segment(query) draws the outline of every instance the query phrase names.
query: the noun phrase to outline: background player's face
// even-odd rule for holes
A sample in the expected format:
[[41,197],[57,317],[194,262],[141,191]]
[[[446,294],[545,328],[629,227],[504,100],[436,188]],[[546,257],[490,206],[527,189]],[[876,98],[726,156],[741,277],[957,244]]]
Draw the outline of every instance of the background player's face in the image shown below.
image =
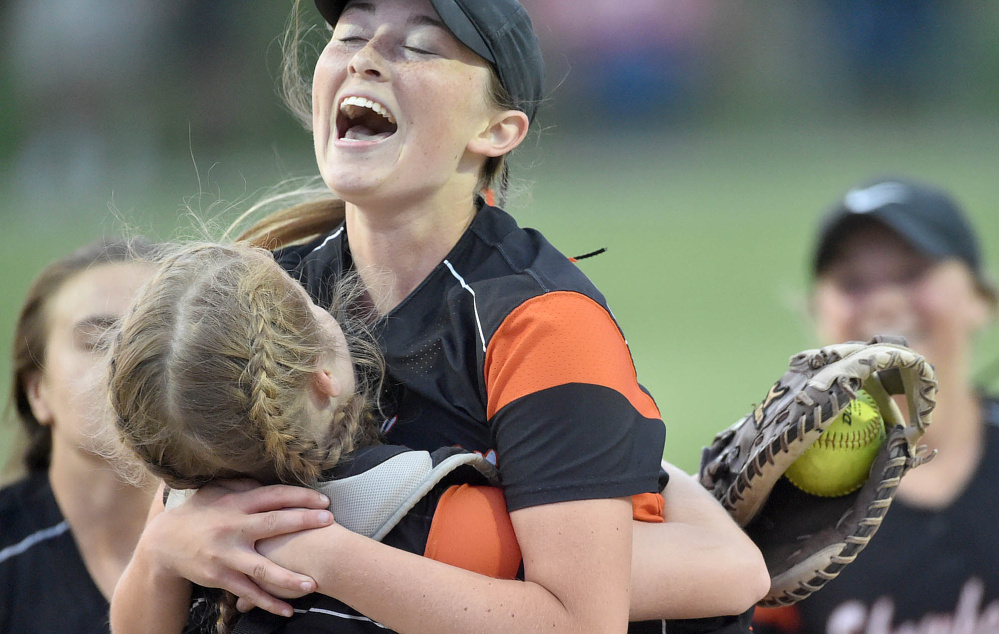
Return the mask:
[[875,334],[897,334],[905,337],[911,347],[925,356],[932,363],[953,368],[965,368],[973,334],[987,323],[989,311],[987,302],[978,291],[972,273],[961,260],[935,261],[917,251],[907,242],[886,227],[873,224],[853,231],[844,237],[837,257],[816,282],[813,297],[813,310],[821,343],[868,339]]
[[[474,179],[485,159],[468,151],[469,141],[486,128],[495,113],[487,98],[491,71],[485,61],[462,44],[441,23],[429,0],[379,0],[373,3],[351,3],[342,15],[316,66],[313,87],[314,144],[320,171],[327,185],[346,200],[360,204],[373,195],[414,200],[446,189],[457,175]],[[375,109],[359,106],[341,108],[344,98],[358,96],[381,104]]]
[[104,264],[82,271],[65,282],[46,305],[47,345],[42,372],[29,378],[28,393],[34,415],[39,422],[52,427],[53,461],[72,454],[93,455],[105,446],[111,429],[106,399],[105,332],[117,322],[153,271],[149,266],[133,262]]

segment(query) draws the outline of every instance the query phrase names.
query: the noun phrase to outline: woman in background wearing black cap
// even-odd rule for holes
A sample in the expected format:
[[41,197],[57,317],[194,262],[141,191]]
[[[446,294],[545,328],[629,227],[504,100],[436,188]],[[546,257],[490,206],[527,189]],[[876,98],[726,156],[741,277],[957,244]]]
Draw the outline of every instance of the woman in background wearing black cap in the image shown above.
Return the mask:
[[[630,617],[696,617],[742,613],[764,594],[770,582],[758,550],[706,492],[676,470],[664,497],[659,494],[664,431],[658,408],[638,382],[628,348],[600,292],[537,232],[519,228],[511,217],[488,202],[490,189],[505,193],[505,156],[522,142],[543,95],[543,63],[530,19],[516,0],[388,0],[340,2],[321,0],[316,4],[334,31],[315,68],[310,99],[298,100],[313,131],[319,172],[337,200],[315,201],[268,220],[256,236],[271,247],[298,241],[275,254],[321,305],[327,305],[332,282],[355,270],[368,289],[367,299],[381,317],[373,325],[388,363],[386,440],[420,450],[459,445],[496,461],[524,562],[524,581],[497,581],[358,536],[322,517],[318,493],[292,487],[265,487],[236,493],[208,486],[175,510],[156,508],[111,606],[116,631],[180,631],[193,583],[224,588],[271,612],[289,614],[292,606],[271,596],[296,597],[318,589],[393,630],[425,632],[549,631],[624,632]],[[668,523],[633,529],[634,506],[661,519],[664,501]]]
[[935,366],[940,386],[933,421],[922,442],[939,452],[933,460],[907,475],[879,533],[859,558],[820,592],[790,609],[757,611],[758,630],[770,632],[761,621],[772,621],[773,631],[818,633],[879,632],[999,632],[999,552],[994,535],[999,522],[999,401],[982,395],[972,382],[971,367],[976,334],[986,327],[996,310],[996,289],[987,277],[974,231],[952,198],[940,190],[906,179],[891,178],[876,181],[847,193],[822,224],[814,257],[812,308],[821,343],[868,339],[880,333],[901,335]]

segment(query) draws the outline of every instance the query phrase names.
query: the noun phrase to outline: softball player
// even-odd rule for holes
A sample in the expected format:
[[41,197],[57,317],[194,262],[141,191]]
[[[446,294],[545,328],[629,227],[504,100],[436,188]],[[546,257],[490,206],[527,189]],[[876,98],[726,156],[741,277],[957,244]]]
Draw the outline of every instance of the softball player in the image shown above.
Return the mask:
[[142,529],[155,486],[151,481],[139,487],[125,482],[107,458],[106,434],[113,433],[102,398],[104,333],[119,318],[151,270],[139,258],[148,254],[149,246],[142,242],[99,241],[48,265],[34,280],[21,308],[14,332],[11,403],[26,438],[24,453],[13,457],[27,473],[0,492],[0,632],[36,633],[53,632],[106,633],[109,600]]
[[812,261],[812,309],[819,338],[824,342],[865,339],[879,332],[905,336],[909,345],[934,365],[940,385],[932,422],[920,442],[939,452],[932,461],[907,474],[875,539],[852,565],[814,596],[789,608],[759,611],[757,629],[763,632],[999,632],[999,552],[992,535],[999,518],[999,400],[976,386],[969,368],[977,334],[991,323],[998,305],[995,285],[989,278],[975,231],[953,197],[941,189],[909,178],[889,177],[870,181],[850,190],[832,206],[819,229]]
[[[311,114],[319,172],[333,193],[345,201],[343,224],[307,244],[278,252],[277,257],[322,304],[326,290],[344,271],[356,271],[368,289],[367,300],[380,316],[375,327],[388,364],[390,416],[385,428],[389,441],[423,449],[459,445],[496,461],[524,560],[524,581],[494,580],[389,547],[322,521],[316,511],[284,510],[265,520],[260,512],[295,507],[318,508],[319,501],[301,490],[273,487],[228,496],[202,490],[183,511],[162,513],[152,519],[112,606],[112,619],[119,631],[148,631],[151,614],[137,607],[145,596],[178,590],[177,578],[223,587],[271,612],[288,613],[290,606],[274,597],[314,590],[336,597],[389,628],[405,631],[625,631],[628,620],[741,613],[765,593],[769,580],[758,551],[711,498],[675,470],[676,487],[659,496],[664,431],[656,404],[638,384],[628,348],[602,297],[578,269],[535,232],[519,228],[510,216],[477,196],[491,185],[504,192],[506,155],[522,142],[542,98],[542,59],[530,20],[517,1],[379,0],[375,2],[317,2],[334,31],[314,70]],[[671,521],[633,530],[633,505],[663,509]],[[284,216],[285,230],[297,235],[307,219]],[[324,223],[321,203],[306,208],[317,228]]]

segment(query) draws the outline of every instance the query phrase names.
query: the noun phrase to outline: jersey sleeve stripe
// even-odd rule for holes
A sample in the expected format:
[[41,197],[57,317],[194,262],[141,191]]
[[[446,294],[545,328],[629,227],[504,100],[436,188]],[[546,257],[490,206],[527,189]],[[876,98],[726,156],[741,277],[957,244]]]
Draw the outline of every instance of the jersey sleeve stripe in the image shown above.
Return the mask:
[[617,325],[607,310],[591,298],[577,292],[557,291],[530,298],[508,315],[490,339],[487,349],[484,370],[487,392],[487,415],[490,419],[506,405],[524,396],[549,388],[572,383],[585,383],[603,386],[620,392],[643,417],[660,419],[660,413],[653,400],[639,385],[629,349]]

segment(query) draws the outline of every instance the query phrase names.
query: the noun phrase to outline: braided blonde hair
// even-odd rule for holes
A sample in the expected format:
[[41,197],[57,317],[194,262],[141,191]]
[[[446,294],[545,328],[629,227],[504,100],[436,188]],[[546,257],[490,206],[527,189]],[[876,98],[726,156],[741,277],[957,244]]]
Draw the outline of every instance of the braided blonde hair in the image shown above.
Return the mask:
[[[228,245],[198,243],[180,246],[168,252],[124,319],[111,350],[110,398],[121,440],[145,465],[172,488],[195,488],[219,477],[252,477],[266,483],[314,484],[321,474],[358,446],[378,440],[373,405],[384,367],[380,354],[358,320],[348,315],[357,291],[345,288],[334,311],[348,337],[350,350],[335,349],[336,341],[319,325],[305,291],[264,250],[243,244]],[[351,354],[358,390],[341,402],[328,426],[314,424],[307,406],[309,384],[329,354]]]

